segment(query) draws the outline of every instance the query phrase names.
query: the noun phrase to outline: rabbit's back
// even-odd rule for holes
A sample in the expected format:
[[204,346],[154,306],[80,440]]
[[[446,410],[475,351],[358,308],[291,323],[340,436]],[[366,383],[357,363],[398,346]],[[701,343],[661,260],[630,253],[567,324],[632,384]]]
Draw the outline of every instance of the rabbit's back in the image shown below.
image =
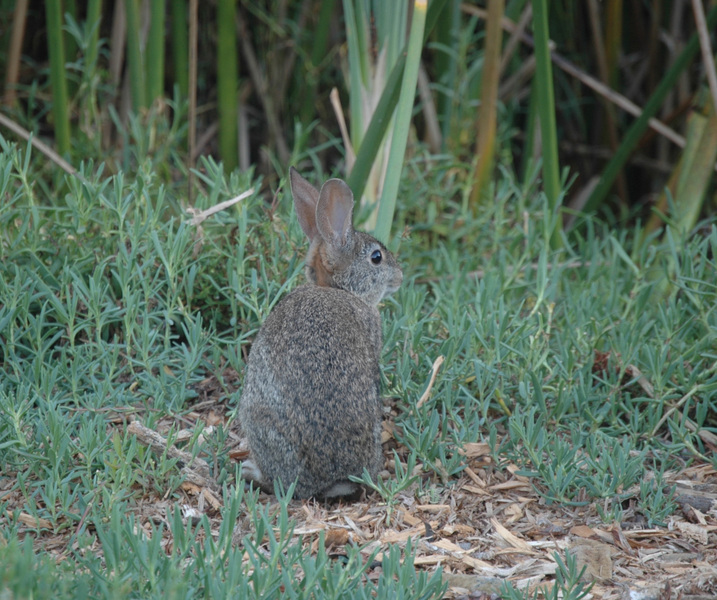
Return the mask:
[[265,484],[280,479],[285,488],[297,478],[296,497],[319,495],[338,481],[346,480],[348,475],[361,475],[364,467],[376,478],[381,462],[380,440],[381,414],[379,358],[381,350],[381,322],[377,309],[349,292],[309,284],[299,287],[279,302],[264,323],[251,350],[239,417]]

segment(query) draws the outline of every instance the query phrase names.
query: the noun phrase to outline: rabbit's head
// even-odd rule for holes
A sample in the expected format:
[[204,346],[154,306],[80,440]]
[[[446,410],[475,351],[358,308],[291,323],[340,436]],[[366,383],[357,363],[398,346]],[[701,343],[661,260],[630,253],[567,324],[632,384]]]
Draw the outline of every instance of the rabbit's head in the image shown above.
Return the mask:
[[354,202],[352,192],[346,183],[339,179],[331,179],[325,182],[319,191],[306,180],[292,167],[290,171],[290,180],[295,209],[300,224],[311,243],[306,261],[306,275],[308,280],[318,286],[343,289],[359,297],[369,304],[375,306],[384,298],[400,287],[403,276],[397,261],[384,245],[370,235],[354,230],[352,220]]

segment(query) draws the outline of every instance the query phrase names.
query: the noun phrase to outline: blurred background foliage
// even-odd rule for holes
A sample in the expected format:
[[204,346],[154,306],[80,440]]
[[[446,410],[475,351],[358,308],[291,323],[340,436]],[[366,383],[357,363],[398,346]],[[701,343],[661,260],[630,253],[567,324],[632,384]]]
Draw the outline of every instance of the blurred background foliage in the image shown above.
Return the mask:
[[[653,231],[668,221],[688,229],[716,208],[713,181],[717,148],[715,94],[706,84],[714,68],[716,2],[680,0],[486,0],[482,2],[429,1],[420,58],[406,55],[414,2],[371,0],[86,0],[0,0],[0,64],[3,72],[1,121],[4,136],[22,136],[22,128],[48,143],[75,168],[88,157],[106,163],[105,174],[149,164],[167,184],[184,182],[201,155],[211,155],[229,171],[256,169],[270,200],[289,164],[302,161],[318,171],[347,177],[354,190],[363,193],[370,228],[383,187],[399,92],[406,62],[418,67],[417,87],[406,151],[409,157],[425,155],[428,169],[434,156],[452,156],[464,208],[489,201],[496,178],[507,170],[526,189],[534,185],[542,166],[542,182],[552,206],[565,206],[563,227],[570,227],[579,211],[624,224],[638,218]],[[697,33],[701,19],[707,34],[700,43]],[[190,177],[189,200],[200,181]]]

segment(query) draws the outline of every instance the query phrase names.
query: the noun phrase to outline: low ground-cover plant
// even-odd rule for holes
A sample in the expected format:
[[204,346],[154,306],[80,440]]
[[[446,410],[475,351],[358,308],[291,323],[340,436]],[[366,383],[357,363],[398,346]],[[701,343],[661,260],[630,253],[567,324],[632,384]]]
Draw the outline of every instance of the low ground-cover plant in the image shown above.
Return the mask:
[[[412,546],[383,548],[383,574],[376,579],[366,575],[376,555],[350,548],[339,564],[319,541],[313,546],[294,535],[285,500],[262,505],[238,483],[233,462],[222,451],[226,421],[215,437],[192,436],[185,448],[210,461],[216,478],[225,486],[222,529],[214,531],[205,520],[184,519],[179,511],[181,476],[176,458],[152,453],[125,430],[126,420],[139,417],[147,427],[165,427],[171,442],[188,415],[205,401],[229,415],[239,396],[244,360],[254,335],[273,305],[301,279],[303,236],[293,219],[288,194],[278,190],[272,205],[257,194],[195,227],[182,209],[185,200],[146,170],[104,178],[100,169],[84,171],[85,182],[65,177],[62,196],[49,203],[34,183],[39,167],[25,151],[4,143],[0,159],[0,358],[0,586],[16,596],[53,597],[227,597],[236,595],[309,597],[309,582],[320,582],[318,595],[432,597],[441,594],[440,578],[418,573],[411,563]],[[398,486],[376,485],[394,511],[403,496],[425,497],[454,485],[467,469],[464,446],[488,440],[495,470],[517,467],[548,503],[598,506],[604,521],[621,520],[629,504],[651,524],[664,524],[675,509],[671,488],[661,485],[664,473],[692,460],[712,461],[707,434],[715,431],[717,376],[714,349],[717,338],[717,228],[709,224],[681,240],[653,238],[648,246],[589,220],[555,252],[548,243],[552,217],[539,193],[519,190],[505,173],[493,206],[474,216],[461,202],[462,184],[453,161],[437,159],[425,178],[404,180],[399,210],[409,229],[398,250],[407,277],[402,288],[385,307],[384,385],[393,413],[389,449],[396,449],[395,464],[408,463]],[[226,176],[217,164],[204,163],[195,208],[203,209],[253,186],[252,174]],[[136,519],[148,498],[165,506],[165,514],[149,530]],[[425,402],[418,407],[433,361],[441,354],[445,360]],[[658,275],[669,266],[667,287]]]

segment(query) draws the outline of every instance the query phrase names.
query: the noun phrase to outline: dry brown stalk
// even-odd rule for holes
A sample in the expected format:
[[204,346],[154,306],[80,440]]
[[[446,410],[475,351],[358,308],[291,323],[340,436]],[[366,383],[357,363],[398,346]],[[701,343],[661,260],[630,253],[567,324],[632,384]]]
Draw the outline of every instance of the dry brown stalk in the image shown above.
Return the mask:
[[202,460],[194,457],[190,454],[167,444],[167,440],[157,432],[144,426],[137,421],[132,421],[127,428],[128,433],[135,435],[140,442],[148,447],[157,454],[175,458],[179,461],[181,472],[187,481],[201,488],[206,488],[216,493],[221,489],[218,483],[211,477],[209,465]]
[[700,44],[706,76],[714,105],[715,109],[715,114],[717,114],[717,72],[715,68],[715,61],[710,42],[710,37],[702,4],[702,0],[692,0],[693,11],[696,23],[698,36]]
[[444,356],[439,356],[434,362],[432,366],[430,378],[429,383],[426,389],[418,401],[416,405],[416,409],[420,408],[428,399],[436,378],[439,368],[443,364],[444,360]]

